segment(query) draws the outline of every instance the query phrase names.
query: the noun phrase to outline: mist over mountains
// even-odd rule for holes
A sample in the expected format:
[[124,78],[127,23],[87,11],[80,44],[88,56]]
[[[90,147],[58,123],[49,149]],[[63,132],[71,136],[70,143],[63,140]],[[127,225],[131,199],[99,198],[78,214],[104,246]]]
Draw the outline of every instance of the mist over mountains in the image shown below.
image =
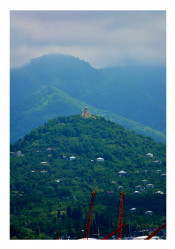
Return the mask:
[[110,119],[137,133],[152,137],[158,141],[165,142],[166,124],[166,68],[157,66],[153,67],[139,66],[116,67],[112,68],[95,69],[88,63],[72,56],[59,54],[50,54],[32,60],[31,63],[21,68],[15,68],[10,70],[10,97],[11,101],[10,105],[11,127],[11,144],[31,130],[46,122],[50,119],[59,116],[68,116],[74,114],[80,114],[82,109],[87,105],[91,113],[104,116],[105,118]]

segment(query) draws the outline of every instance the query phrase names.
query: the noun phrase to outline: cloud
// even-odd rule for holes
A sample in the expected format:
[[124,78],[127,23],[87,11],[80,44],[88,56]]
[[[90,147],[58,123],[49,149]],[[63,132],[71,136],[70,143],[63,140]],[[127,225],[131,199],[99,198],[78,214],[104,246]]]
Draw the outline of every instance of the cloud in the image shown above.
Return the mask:
[[165,11],[11,11],[11,19],[10,23],[11,33],[11,66],[19,66],[25,64],[32,58],[48,53],[58,52],[61,53],[67,53],[80,58],[86,60],[96,67],[100,67],[123,64],[129,61],[134,61],[138,63],[157,64],[165,64],[166,50],[166,32]]

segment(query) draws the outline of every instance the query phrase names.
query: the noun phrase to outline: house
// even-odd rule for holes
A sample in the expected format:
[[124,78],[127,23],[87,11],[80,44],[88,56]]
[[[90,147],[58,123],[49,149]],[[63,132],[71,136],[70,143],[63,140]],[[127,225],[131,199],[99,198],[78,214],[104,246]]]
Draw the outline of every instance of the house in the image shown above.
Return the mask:
[[141,193],[139,191],[135,191],[134,193],[135,195],[139,195]]
[[165,194],[161,191],[158,191],[154,193],[157,194],[162,194],[160,195]]
[[162,172],[162,170],[156,170],[157,175],[158,174],[161,174]]
[[111,181],[111,183],[116,184],[118,183],[115,181]]
[[153,184],[147,184],[146,187],[148,189],[153,188]]
[[161,162],[157,160],[156,160],[154,161],[153,162],[153,163],[158,164]]
[[58,182],[56,183],[58,183],[62,180],[58,179],[54,181]]
[[147,180],[145,179],[141,181],[143,182],[142,183],[146,184],[147,182]]
[[136,211],[136,208],[131,208],[130,211],[132,213]]
[[145,214],[148,215],[152,215],[153,213],[153,211],[146,211]]
[[46,173],[48,171],[42,170],[44,171],[39,171],[42,173]]
[[146,174],[148,173],[148,170],[144,170],[143,173]]
[[123,189],[123,186],[118,186],[118,189],[121,190]]
[[126,176],[127,174],[127,172],[126,172],[122,170],[123,171],[119,171],[118,174],[121,176]]
[[44,165],[48,163],[44,161],[45,162],[39,162]]
[[47,148],[46,151],[51,151],[53,149],[51,148]]
[[151,157],[153,157],[153,154],[152,153],[148,153],[147,155],[146,153],[146,156]]
[[17,151],[16,155],[18,156],[22,156],[22,152],[21,151]]
[[105,159],[100,157],[98,158],[97,159],[98,162],[103,162],[104,160]]
[[72,161],[76,159],[76,157],[72,156],[68,158],[70,159],[68,160]]
[[166,174],[162,174],[161,176],[162,178],[166,178]]

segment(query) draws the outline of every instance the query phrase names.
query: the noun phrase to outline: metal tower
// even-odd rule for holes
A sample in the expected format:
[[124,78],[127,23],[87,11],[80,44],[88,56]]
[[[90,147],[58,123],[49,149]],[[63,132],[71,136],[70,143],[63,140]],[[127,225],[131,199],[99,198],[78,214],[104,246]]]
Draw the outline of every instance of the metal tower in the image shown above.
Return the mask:
[[[123,221],[123,207],[124,195],[125,195],[121,189],[120,197],[119,210],[118,224],[118,228],[121,227],[122,227]],[[122,240],[122,229],[120,229],[117,233],[117,240],[120,240],[118,239]]]
[[90,228],[92,216],[94,203],[95,198],[96,194],[95,191],[92,191],[91,197],[92,195],[89,209],[88,217],[87,219],[86,226],[84,236],[84,238],[88,238],[86,239],[88,240]]

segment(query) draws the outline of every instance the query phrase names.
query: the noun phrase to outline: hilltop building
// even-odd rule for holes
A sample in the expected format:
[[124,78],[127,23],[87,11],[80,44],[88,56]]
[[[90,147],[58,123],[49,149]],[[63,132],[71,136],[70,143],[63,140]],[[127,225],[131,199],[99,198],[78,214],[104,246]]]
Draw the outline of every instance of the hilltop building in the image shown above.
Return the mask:
[[87,106],[86,108],[85,106],[85,110],[83,111],[82,109],[81,113],[81,117],[91,117],[92,116],[89,111]]

